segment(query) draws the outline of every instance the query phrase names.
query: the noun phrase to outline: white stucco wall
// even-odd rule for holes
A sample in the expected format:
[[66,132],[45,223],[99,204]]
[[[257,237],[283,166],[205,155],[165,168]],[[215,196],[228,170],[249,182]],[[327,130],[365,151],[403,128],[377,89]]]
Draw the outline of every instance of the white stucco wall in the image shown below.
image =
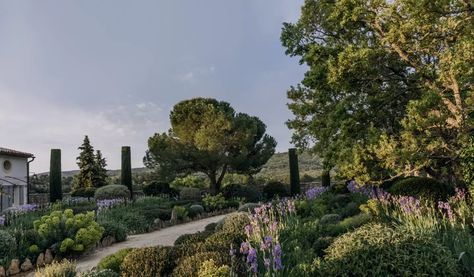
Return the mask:
[[[14,157],[2,155],[0,155],[0,178],[5,179],[12,183],[14,183],[16,186],[11,187],[11,184],[0,180],[0,184],[4,184],[4,191],[9,190],[11,199],[13,205],[17,205],[26,204],[27,200],[27,189],[26,185],[27,173],[27,158]],[[8,160],[11,164],[10,170],[4,170],[4,162]],[[5,177],[13,177],[17,179],[9,178]],[[23,181],[16,180],[18,179],[23,180]],[[11,188],[5,188],[10,187]]]

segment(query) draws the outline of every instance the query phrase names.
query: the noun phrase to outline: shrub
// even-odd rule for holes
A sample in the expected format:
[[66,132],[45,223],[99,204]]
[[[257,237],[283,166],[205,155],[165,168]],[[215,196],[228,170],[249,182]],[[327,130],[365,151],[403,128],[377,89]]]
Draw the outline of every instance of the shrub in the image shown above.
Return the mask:
[[101,259],[97,266],[98,271],[99,270],[110,270],[117,273],[120,273],[121,271],[120,269],[124,259],[127,255],[128,253],[132,251],[132,248],[125,248],[127,249],[122,249],[113,254],[107,256]]
[[74,253],[81,253],[87,250],[96,244],[101,238],[104,230],[94,219],[95,217],[94,212],[89,212],[85,214],[80,214],[74,215],[72,209],[68,209],[64,211],[54,211],[50,214],[42,217],[34,222],[34,229],[38,234],[43,244],[47,247],[53,247],[55,251],[63,255],[68,255]]
[[357,229],[351,233],[347,233],[337,238],[326,251],[326,255],[318,273],[322,276],[460,276],[456,262],[450,251],[435,241],[427,237],[414,236],[392,229],[387,226],[379,224],[368,224]]
[[5,265],[9,263],[11,258],[15,258],[16,252],[16,244],[17,246],[15,239],[11,234],[6,231],[2,230],[0,230],[0,265],[4,264]]
[[393,185],[389,192],[396,195],[413,196],[419,197],[423,199],[427,199],[435,201],[442,200],[446,200],[450,196],[454,194],[454,188],[450,185],[439,182],[435,179],[422,177],[410,177],[405,179],[398,181]]
[[222,255],[222,253],[216,252],[201,252],[203,253],[198,253],[192,256],[185,257],[179,260],[178,264],[172,272],[172,276],[179,277],[184,276],[189,277],[198,276],[198,272],[200,267],[204,262],[212,259],[217,267],[230,263],[229,255]]
[[162,182],[154,181],[152,182],[147,184],[143,187],[143,191],[145,195],[150,196],[158,196],[162,194],[166,194],[172,196],[176,196],[178,195],[178,191],[174,189],[172,189],[168,183]]
[[135,249],[128,253],[123,261],[121,268],[121,276],[139,277],[158,276],[165,276],[169,275],[176,264],[176,258],[177,260],[176,251],[171,247],[166,247],[158,246],[156,247],[148,247]]
[[80,187],[75,189],[74,189],[71,194],[71,197],[83,197],[90,198],[94,197],[96,189],[92,187],[83,188],[85,187]]
[[253,213],[255,208],[259,207],[260,205],[261,204],[253,203],[247,203],[243,205],[238,209],[238,212],[248,212]]
[[226,186],[225,186],[222,191],[225,198],[228,199],[237,198],[241,198],[245,199],[245,202],[257,202],[261,200],[262,196],[261,192],[258,191],[255,187],[248,185],[235,184],[231,184]]
[[103,270],[95,271],[87,273],[80,275],[80,277],[120,277],[120,274],[109,269],[105,269]]
[[330,186],[330,191],[334,193],[339,194],[349,193],[349,191],[347,187],[347,184],[343,183],[345,184],[334,184]]
[[184,234],[178,237],[174,243],[174,245],[183,245],[196,243],[205,241],[213,232],[214,231],[202,231],[204,232],[200,232],[192,234]]
[[189,176],[175,178],[171,183],[171,187],[175,188],[184,187],[194,188],[203,189],[207,187],[208,187],[208,182],[207,178],[202,177],[193,175],[187,175]]
[[203,199],[203,204],[204,208],[208,211],[213,211],[217,210],[222,209],[225,207],[226,203],[226,201],[224,197],[221,193],[218,194],[213,196],[213,195],[208,194],[207,193]]
[[321,216],[320,223],[323,224],[333,224],[337,223],[341,220],[341,216],[337,214],[327,214],[322,217]]
[[216,264],[213,259],[211,259],[201,263],[203,264],[199,267],[198,276],[199,277],[224,277],[231,276],[229,266],[225,265],[220,266],[216,265]]
[[223,221],[222,227],[222,231],[226,232],[237,233],[243,233],[244,231],[245,226],[249,224],[251,222],[247,213],[234,213],[225,217]]
[[231,200],[227,200],[224,206],[224,208],[230,209],[234,209],[236,210],[238,209],[240,205],[239,201],[238,201],[234,199],[229,199]]
[[176,218],[181,220],[186,218],[188,216],[188,212],[185,207],[181,206],[174,206],[172,211],[172,215],[174,213],[176,216]]
[[166,209],[155,207],[142,207],[138,209],[141,214],[147,219],[150,221],[153,221],[158,218],[159,219],[164,221],[169,220],[171,219],[171,215],[172,211],[170,209]]
[[205,226],[205,231],[215,231],[216,229],[217,223],[209,223],[209,224]]
[[105,186],[97,189],[95,193],[94,197],[99,200],[106,199],[118,199],[116,198],[122,199],[126,199],[130,197],[130,193],[129,189],[125,186],[121,185],[107,185]]
[[189,208],[189,209],[191,213],[196,215],[200,214],[204,212],[204,207],[200,205],[191,205]]
[[283,183],[276,181],[269,181],[263,188],[263,193],[267,199],[272,199],[277,196],[280,197],[285,197],[289,195],[289,189],[287,185]]
[[117,242],[121,242],[126,240],[127,236],[127,230],[125,226],[122,223],[114,221],[104,221],[106,222],[101,222],[100,225],[104,228],[104,232],[102,236],[102,238],[104,238],[108,236],[110,236],[114,237]]
[[75,277],[77,272],[76,271],[76,264],[77,263],[66,260],[61,261],[63,262],[59,262],[55,261],[51,264],[46,266],[44,269],[40,269],[35,272],[35,277]]
[[200,200],[201,198],[201,194],[200,189],[196,188],[187,187],[180,189],[180,198],[186,200]]

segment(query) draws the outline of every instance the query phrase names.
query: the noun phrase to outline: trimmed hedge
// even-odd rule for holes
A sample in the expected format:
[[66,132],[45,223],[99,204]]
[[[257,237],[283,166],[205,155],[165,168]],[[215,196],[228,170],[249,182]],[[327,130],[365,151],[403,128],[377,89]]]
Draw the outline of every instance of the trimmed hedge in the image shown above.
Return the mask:
[[121,270],[120,269],[122,263],[127,254],[132,251],[132,248],[125,248],[127,249],[122,249],[113,254],[107,256],[101,259],[97,266],[98,271],[99,270],[104,270],[108,269],[120,274]]
[[191,277],[197,277],[201,265],[205,262],[212,259],[217,267],[219,267],[230,263],[230,255],[223,255],[219,252],[201,252],[203,253],[198,253],[192,256],[185,257],[179,260],[178,264],[172,273],[172,277],[184,277],[182,276]]
[[121,268],[121,276],[126,277],[137,277],[160,276],[168,276],[176,265],[177,253],[173,247],[166,247],[158,246],[156,247],[148,247],[135,249],[128,253],[123,261]]
[[143,187],[143,191],[145,195],[150,196],[158,196],[162,194],[166,194],[171,196],[173,197],[178,195],[179,193],[178,191],[172,188],[171,188],[169,183],[154,181],[152,182],[147,184]]
[[95,191],[95,193],[94,197],[99,200],[106,199],[118,199],[118,198],[122,199],[126,199],[130,197],[130,193],[129,189],[125,186],[121,185],[106,185],[106,186],[99,188]]
[[338,237],[326,250],[326,255],[320,268],[317,272],[319,276],[460,276],[459,269],[455,258],[449,250],[432,239],[427,237],[419,237],[395,230],[385,225],[377,224],[367,224],[351,232]]

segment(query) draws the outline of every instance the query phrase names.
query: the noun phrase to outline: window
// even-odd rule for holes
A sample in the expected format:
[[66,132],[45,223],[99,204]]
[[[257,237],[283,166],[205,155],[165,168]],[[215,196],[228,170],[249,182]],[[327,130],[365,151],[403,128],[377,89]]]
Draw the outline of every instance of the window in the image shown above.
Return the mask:
[[9,171],[11,169],[12,165],[10,161],[8,160],[6,160],[5,162],[4,160],[3,167],[5,171]]

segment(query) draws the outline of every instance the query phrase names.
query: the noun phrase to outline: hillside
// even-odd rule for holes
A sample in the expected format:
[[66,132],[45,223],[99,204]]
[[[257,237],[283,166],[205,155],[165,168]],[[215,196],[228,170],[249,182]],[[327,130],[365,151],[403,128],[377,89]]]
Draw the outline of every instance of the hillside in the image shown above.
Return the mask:
[[[276,153],[268,162],[256,177],[261,177],[267,179],[272,179],[284,181],[289,181],[289,166],[288,155],[287,151],[282,153]],[[321,174],[322,168],[319,158],[311,155],[307,152],[298,155],[300,175],[301,176],[307,175],[319,179]],[[135,178],[144,175],[151,171],[143,166],[142,168],[133,168],[132,173]],[[79,170],[62,171],[63,178],[68,178],[78,174]],[[108,170],[108,175],[112,177],[120,177],[120,169],[115,169],[113,170]],[[44,176],[49,174],[49,172],[39,173],[38,176]]]

